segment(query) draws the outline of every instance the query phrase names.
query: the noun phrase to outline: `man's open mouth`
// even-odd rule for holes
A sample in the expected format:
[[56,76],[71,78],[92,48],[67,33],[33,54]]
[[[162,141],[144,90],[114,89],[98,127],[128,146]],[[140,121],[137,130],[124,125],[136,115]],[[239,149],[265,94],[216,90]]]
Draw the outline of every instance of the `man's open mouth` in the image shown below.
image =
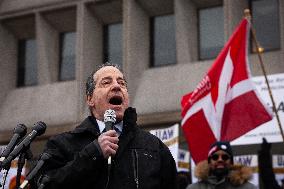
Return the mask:
[[121,105],[122,103],[122,97],[118,96],[113,96],[115,97],[112,97],[109,101],[110,104],[115,105]]

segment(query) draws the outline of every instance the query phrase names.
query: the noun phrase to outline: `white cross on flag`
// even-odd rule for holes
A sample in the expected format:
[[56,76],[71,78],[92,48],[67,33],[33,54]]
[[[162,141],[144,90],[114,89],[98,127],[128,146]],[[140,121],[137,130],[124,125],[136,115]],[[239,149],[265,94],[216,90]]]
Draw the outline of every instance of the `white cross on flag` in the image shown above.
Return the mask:
[[248,65],[247,46],[250,25],[247,19],[243,19],[236,30],[218,56],[212,66],[193,92],[183,96],[181,103],[182,105],[182,126],[185,137],[188,143],[192,158],[197,163],[202,160],[206,159],[210,145],[216,141],[231,141],[262,124],[272,119],[272,114],[266,106],[262,103],[250,78],[250,73]]

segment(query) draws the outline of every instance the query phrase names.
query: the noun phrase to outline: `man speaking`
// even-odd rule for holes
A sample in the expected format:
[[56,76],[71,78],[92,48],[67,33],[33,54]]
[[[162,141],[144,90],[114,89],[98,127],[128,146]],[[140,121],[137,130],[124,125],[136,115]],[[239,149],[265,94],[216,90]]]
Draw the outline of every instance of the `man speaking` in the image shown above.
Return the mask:
[[[92,115],[88,117],[77,127],[73,131],[60,134],[51,138],[47,143],[44,151],[52,156],[46,163],[42,175],[49,175],[49,182],[45,184],[45,188],[55,189],[59,188],[102,189],[133,189],[137,188],[146,189],[172,189],[176,188],[176,166],[173,158],[168,148],[156,137],[147,132],[140,129],[136,124],[137,116],[135,109],[128,106],[129,102],[127,83],[122,73],[116,65],[108,64],[104,64],[96,71],[91,74],[86,83],[86,100]],[[113,124],[113,129],[105,129],[105,115],[107,110],[115,113],[115,120]]]

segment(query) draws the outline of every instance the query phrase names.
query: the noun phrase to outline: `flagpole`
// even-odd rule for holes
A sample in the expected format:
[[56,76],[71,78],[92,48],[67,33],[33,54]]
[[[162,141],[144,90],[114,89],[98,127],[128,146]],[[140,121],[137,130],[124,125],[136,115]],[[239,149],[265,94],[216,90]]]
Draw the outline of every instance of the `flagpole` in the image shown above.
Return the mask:
[[[255,43],[256,49],[260,63],[262,71],[264,75],[266,84],[267,84],[269,94],[272,104],[273,111],[275,112],[276,117],[280,131],[282,137],[283,143],[284,141],[284,135],[283,131],[279,117],[278,112],[277,112],[275,103],[270,86],[268,81],[266,72],[265,67],[263,63],[261,53],[262,53],[264,49],[261,47],[260,46],[257,40],[256,35],[255,29],[254,29],[252,24],[251,23],[251,27],[253,42]],[[245,17],[249,20],[251,20],[251,16],[250,11],[249,9],[245,9],[244,12]]]

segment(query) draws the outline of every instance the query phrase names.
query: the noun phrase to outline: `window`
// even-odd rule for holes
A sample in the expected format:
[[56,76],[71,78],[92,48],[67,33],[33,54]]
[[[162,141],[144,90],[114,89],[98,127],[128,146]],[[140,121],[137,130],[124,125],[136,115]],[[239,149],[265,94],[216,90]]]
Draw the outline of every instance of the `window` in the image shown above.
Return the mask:
[[104,62],[108,62],[119,65],[121,68],[122,66],[122,24],[120,23],[116,24],[112,24],[106,25],[104,27]]
[[256,31],[257,39],[260,44],[264,49],[265,50],[270,50],[279,49],[280,47],[280,38],[279,17],[279,5],[278,0],[252,0],[251,3],[252,15],[252,19],[253,25]]
[[60,81],[73,80],[75,79],[75,49],[76,33],[74,32],[67,32],[65,33],[61,33],[60,36],[60,60],[59,79]]
[[176,49],[175,28],[175,19],[174,15],[163,15],[165,16],[160,16],[152,17],[151,20],[151,53],[151,66],[155,67],[160,66],[162,66],[176,63]]
[[38,83],[37,76],[37,64],[36,55],[37,55],[36,48],[36,43],[35,39],[22,39],[24,40],[19,40],[18,45],[18,66],[17,81],[17,85],[18,87],[35,85]]
[[223,7],[221,6],[216,6],[218,7],[213,7],[202,9],[199,10],[199,43],[199,58],[200,60],[209,59],[215,58],[219,53],[223,47],[224,45],[224,22]]

